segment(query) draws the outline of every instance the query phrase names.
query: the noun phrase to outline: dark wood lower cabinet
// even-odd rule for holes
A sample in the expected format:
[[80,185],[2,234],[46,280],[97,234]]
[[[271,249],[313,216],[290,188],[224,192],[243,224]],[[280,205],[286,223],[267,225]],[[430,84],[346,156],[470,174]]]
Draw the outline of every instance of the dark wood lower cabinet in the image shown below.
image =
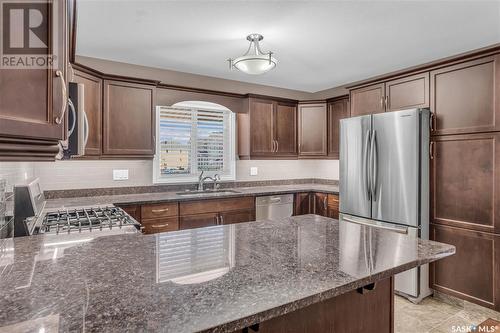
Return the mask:
[[296,193],[295,196],[294,211],[294,215],[300,215],[311,214],[313,210],[312,208],[313,206],[311,200],[312,194],[308,192],[303,192],[305,193]]
[[181,230],[188,229],[198,228],[218,225],[218,213],[202,213],[204,214],[185,215],[180,217],[179,227]]
[[430,277],[430,284],[432,289],[457,297],[500,311],[500,235],[442,225],[431,224],[430,239],[456,246],[456,253],[452,256],[431,264]]
[[328,194],[326,193],[314,193],[314,214],[320,215],[323,216],[327,216],[328,206]]
[[338,219],[339,215],[339,196],[335,194],[305,192],[303,193],[296,193],[295,198],[294,215],[315,214],[332,218]]
[[121,208],[128,214],[138,222],[141,222],[141,206],[139,205],[127,205],[123,206],[118,206]]
[[[362,333],[374,332],[381,333],[393,333],[394,309],[393,278],[391,277],[376,283],[375,289],[366,293],[361,293],[355,290],[292,312],[257,324],[259,333],[313,333],[317,332]],[[253,332],[249,328],[247,332]]]
[[144,229],[143,228],[144,233],[149,234],[155,233],[162,232],[174,231],[179,230],[179,220],[177,216],[175,217],[170,217],[155,219],[150,219],[142,220],[141,223]]
[[328,217],[338,219],[339,217],[339,196],[334,194],[329,194],[328,196],[327,211],[327,215]]
[[255,210],[253,209],[246,209],[248,210],[235,211],[231,211],[223,212],[219,213],[220,222],[223,224],[231,224],[247,222],[254,221],[255,219]]

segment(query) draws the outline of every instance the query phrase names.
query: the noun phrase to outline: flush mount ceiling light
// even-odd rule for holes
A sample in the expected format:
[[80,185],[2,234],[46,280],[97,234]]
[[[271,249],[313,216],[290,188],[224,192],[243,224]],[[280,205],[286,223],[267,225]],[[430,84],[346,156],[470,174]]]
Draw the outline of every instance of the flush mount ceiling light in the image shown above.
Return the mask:
[[263,40],[263,36],[259,34],[251,34],[247,36],[247,40],[250,41],[249,47],[245,54],[235,59],[228,59],[229,63],[230,69],[235,68],[245,73],[254,75],[261,74],[267,72],[276,67],[277,61],[272,55],[272,52],[264,52],[260,49],[259,42]]

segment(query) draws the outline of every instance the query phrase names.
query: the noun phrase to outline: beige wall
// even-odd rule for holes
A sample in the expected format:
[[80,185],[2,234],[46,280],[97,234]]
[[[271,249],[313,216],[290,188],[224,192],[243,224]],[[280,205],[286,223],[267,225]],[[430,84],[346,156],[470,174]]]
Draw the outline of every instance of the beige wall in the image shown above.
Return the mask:
[[278,97],[302,100],[312,99],[313,95],[312,93],[263,85],[249,83],[206,76],[175,71],[131,64],[81,56],[76,56],[76,62],[107,74],[111,74],[135,77],[160,81],[165,84],[201,89],[205,89],[243,94],[249,93],[267,95]]
[[[152,160],[97,160],[87,161],[81,160],[79,161],[32,162],[0,162],[0,178],[6,178],[10,186],[8,191],[12,190],[12,185],[28,177],[39,177],[44,190],[48,190],[131,186],[139,186],[152,185]],[[236,172],[237,180],[248,181],[311,178],[338,179],[338,160],[238,160],[236,164]],[[125,181],[112,181],[112,169],[129,169],[129,179]],[[258,167],[258,176],[249,176],[250,167]]]

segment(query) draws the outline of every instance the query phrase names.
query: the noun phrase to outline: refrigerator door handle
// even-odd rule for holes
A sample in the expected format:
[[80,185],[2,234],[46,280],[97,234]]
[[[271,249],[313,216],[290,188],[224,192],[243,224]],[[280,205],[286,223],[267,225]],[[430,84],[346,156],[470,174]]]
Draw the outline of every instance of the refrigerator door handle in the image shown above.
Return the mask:
[[403,234],[408,234],[408,227],[400,226],[388,226],[385,222],[383,225],[379,223],[374,222],[376,221],[371,222],[363,220],[353,219],[343,215],[342,220],[349,222],[371,227],[385,230],[392,231]]
[[371,169],[369,163],[370,165],[370,153],[369,155],[370,149],[371,131],[367,130],[364,149],[365,149],[364,161],[365,175],[365,185],[368,198],[368,200],[371,200],[371,184],[370,171]]
[[376,190],[378,177],[377,173],[378,173],[377,167],[378,163],[378,158],[376,134],[376,130],[373,130],[372,133],[370,149],[370,158],[371,162],[370,164],[371,178],[370,176],[371,184],[371,196],[373,201],[376,201]]

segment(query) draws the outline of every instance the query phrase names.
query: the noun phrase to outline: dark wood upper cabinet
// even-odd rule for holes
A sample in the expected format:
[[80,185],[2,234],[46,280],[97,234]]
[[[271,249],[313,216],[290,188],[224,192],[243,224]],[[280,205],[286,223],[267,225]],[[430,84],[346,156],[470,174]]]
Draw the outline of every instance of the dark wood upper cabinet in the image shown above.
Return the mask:
[[346,118],[350,117],[349,101],[349,97],[345,95],[345,97],[329,102],[327,106],[328,112],[328,156],[337,159],[339,158],[340,138],[340,120]]
[[251,148],[250,155],[272,155],[274,152],[274,128],[275,124],[274,119],[274,103],[270,100],[261,100],[251,99],[250,102],[249,109],[251,124],[251,132],[250,130],[251,140],[250,145]]
[[275,102],[274,113],[275,128],[274,139],[276,140],[275,155],[282,156],[296,156],[297,154],[296,130],[297,124],[297,109],[296,104],[281,102]]
[[385,85],[386,96],[385,103],[385,107],[386,111],[393,111],[411,108],[427,108],[430,106],[429,99],[430,90],[429,85],[429,73],[426,72],[386,82]]
[[256,98],[252,97],[247,99],[248,109],[248,113],[242,113],[237,115],[238,127],[238,153],[241,159],[258,158],[288,158],[297,156],[297,110],[296,103],[278,100]]
[[108,155],[137,156],[153,156],[155,151],[154,142],[154,125],[155,119],[154,115],[155,101],[155,86],[110,80],[104,80],[103,117],[103,154]]
[[430,106],[429,72],[426,72],[375,84],[369,86],[351,90],[350,95],[351,115],[356,116],[413,108],[422,108]]
[[448,226],[431,224],[430,239],[453,245],[457,248],[455,254],[431,264],[430,275],[430,284],[433,289],[488,307],[500,310],[500,235],[493,234],[458,228]]
[[494,131],[500,131],[500,55],[495,55],[435,70],[430,72],[431,86],[431,109],[436,117],[435,129],[432,134],[453,134]]
[[470,229],[488,232],[500,232],[500,210],[496,208],[500,206],[500,146],[500,133],[484,133],[463,135],[441,136],[433,137],[434,157],[431,161],[431,223],[444,224]]
[[371,114],[380,113],[385,111],[384,105],[385,95],[385,83],[378,83],[372,85],[360,88],[354,89],[350,91],[350,108],[352,117]]
[[87,116],[89,124],[89,134],[87,144],[85,148],[85,155],[101,155],[102,151],[102,115],[103,117],[102,108],[102,79],[96,76],[78,70],[74,70],[74,76],[73,81],[84,85],[84,110]]
[[327,119],[327,111],[326,104],[322,103],[323,104],[299,104],[298,110],[299,116],[298,126],[299,142],[299,151],[298,153],[300,157],[310,157],[327,156],[327,128],[328,124]]
[[[46,53],[36,53],[42,57],[54,56],[54,64],[47,69],[18,69],[6,68],[0,69],[0,138],[2,142],[0,153],[0,158],[10,154],[4,153],[8,149],[7,145],[11,142],[13,151],[11,157],[17,154],[20,159],[54,159],[55,155],[53,149],[46,154],[42,151],[49,149],[47,145],[56,145],[58,141],[66,138],[65,130],[67,121],[66,107],[67,103],[67,25],[66,2],[61,0],[56,6],[52,4],[40,4],[47,14],[37,31],[40,36],[49,36],[42,42],[47,44]],[[23,148],[15,144],[25,144],[29,141],[32,146]],[[52,32],[57,26],[57,35],[52,39]],[[40,153],[35,153],[37,144],[40,144]],[[20,138],[20,142],[3,138]],[[61,116],[63,120],[59,123],[55,120]],[[27,54],[28,59],[33,55]],[[23,38],[26,43],[28,38]]]

